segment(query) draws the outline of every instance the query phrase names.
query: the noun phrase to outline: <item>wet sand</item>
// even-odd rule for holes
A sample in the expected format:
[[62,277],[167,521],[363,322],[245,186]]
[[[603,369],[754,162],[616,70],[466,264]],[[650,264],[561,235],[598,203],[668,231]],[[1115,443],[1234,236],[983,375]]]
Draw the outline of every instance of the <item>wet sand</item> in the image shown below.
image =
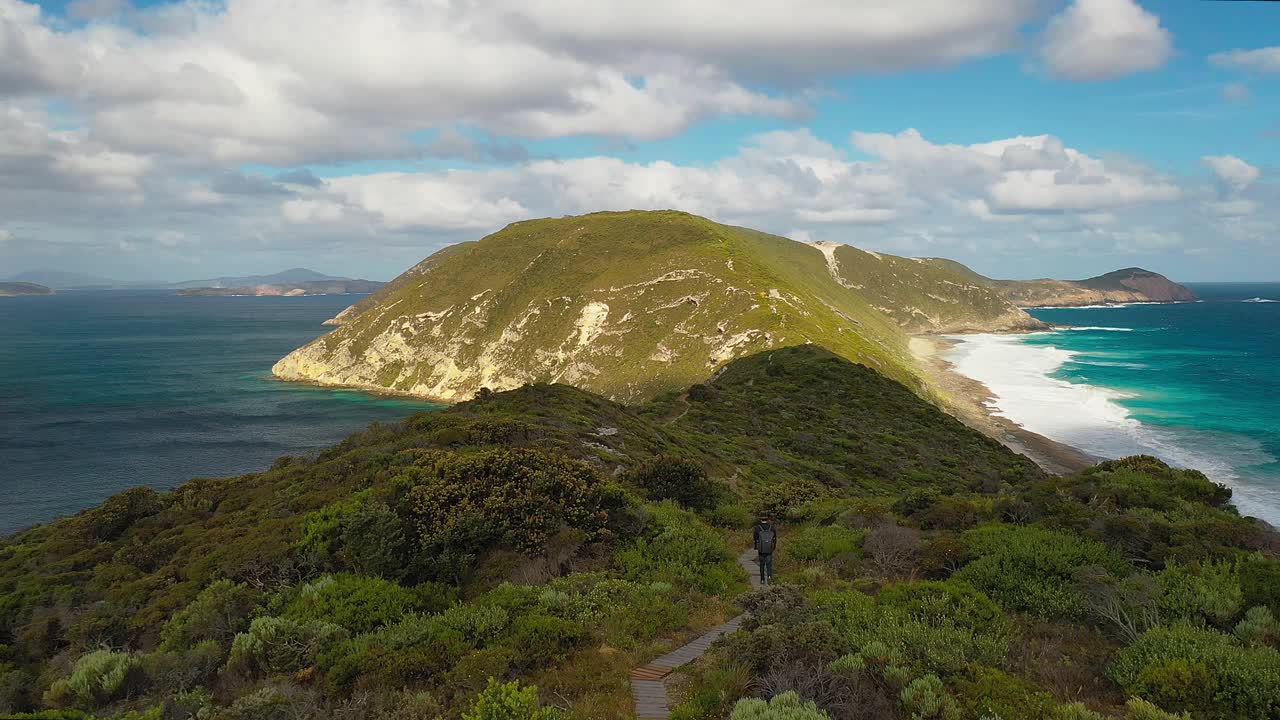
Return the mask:
[[967,425],[996,439],[1011,449],[1030,458],[1048,472],[1056,474],[1067,474],[1076,472],[1097,463],[1100,459],[1074,447],[1027,430],[1006,418],[995,415],[990,403],[994,400],[994,395],[985,385],[955,371],[953,365],[943,357],[946,350],[955,345],[949,339],[936,336],[916,336],[911,339],[910,348],[920,366],[943,397],[943,402],[951,413]]

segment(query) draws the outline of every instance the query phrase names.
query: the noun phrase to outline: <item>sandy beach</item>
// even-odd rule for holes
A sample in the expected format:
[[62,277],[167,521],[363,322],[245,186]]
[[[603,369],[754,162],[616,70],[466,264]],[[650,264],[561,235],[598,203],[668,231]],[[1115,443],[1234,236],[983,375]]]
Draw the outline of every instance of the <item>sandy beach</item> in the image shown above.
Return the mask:
[[956,372],[952,364],[944,358],[945,351],[954,346],[947,338],[936,336],[916,336],[911,339],[910,348],[918,363],[941,394],[948,410],[965,424],[998,440],[1011,449],[1030,458],[1047,471],[1056,474],[1070,474],[1095,464],[1100,459],[1079,449],[1030,431],[1006,418],[995,415],[988,403],[994,399],[993,393],[982,383]]

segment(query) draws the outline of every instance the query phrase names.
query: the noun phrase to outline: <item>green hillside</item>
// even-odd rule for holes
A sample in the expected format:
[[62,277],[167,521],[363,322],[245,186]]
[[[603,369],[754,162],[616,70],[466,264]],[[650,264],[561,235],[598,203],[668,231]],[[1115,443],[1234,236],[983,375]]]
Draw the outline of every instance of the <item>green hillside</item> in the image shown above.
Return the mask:
[[673,211],[636,211],[518,222],[477,242],[456,245],[435,254],[341,316],[339,329],[284,358],[273,370],[281,378],[387,390],[447,400],[467,399],[481,388],[509,389],[533,382],[563,382],[625,402],[636,402],[704,379],[730,360],[770,348],[814,342],[924,392],[907,347],[905,331],[1029,328],[1035,322],[994,293],[927,264],[825,245],[810,245]]
[[[282,457],[270,469],[235,478],[194,480],[168,493],[131,489],[90,510],[0,540],[0,716],[37,711],[47,720],[250,720],[284,718],[327,720],[555,720],[633,717],[627,673],[746,608],[748,621],[672,685],[677,717],[724,720],[740,697],[793,691],[816,704],[814,719],[1013,718],[1168,720],[1155,705],[1205,718],[1275,718],[1280,711],[1280,566],[1277,534],[1233,511],[1226,488],[1144,457],[1109,464],[1058,479],[929,405],[904,386],[816,346],[798,346],[732,360],[714,380],[631,407],[564,385],[533,385],[368,429],[313,457]],[[757,511],[771,512],[782,526],[778,587],[751,595],[734,556],[749,542],[748,527]],[[732,719],[756,717],[745,704]]]

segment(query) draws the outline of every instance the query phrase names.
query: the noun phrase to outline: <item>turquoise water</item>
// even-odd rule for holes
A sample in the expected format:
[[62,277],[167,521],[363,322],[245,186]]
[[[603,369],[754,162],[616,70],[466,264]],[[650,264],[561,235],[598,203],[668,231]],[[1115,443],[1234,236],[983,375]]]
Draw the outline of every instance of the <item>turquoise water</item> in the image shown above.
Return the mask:
[[85,508],[122,489],[139,485],[168,488],[194,477],[234,475],[264,469],[279,455],[310,453],[376,421],[390,421],[439,405],[275,381],[269,376],[272,364],[292,349],[326,332],[321,323],[359,298],[350,296],[186,298],[167,292],[69,292],[50,297],[0,298],[0,534]]
[[1280,291],[1280,283],[1258,284],[1192,284],[1204,301],[1199,303],[1035,310],[1032,314],[1055,325],[1072,325],[1077,329],[1013,337],[983,336],[962,339],[954,360],[961,371],[983,381],[995,392],[997,410],[1030,429],[1103,457],[1149,452],[1178,465],[1195,467],[1232,486],[1237,505],[1245,512],[1280,524],[1280,301]]

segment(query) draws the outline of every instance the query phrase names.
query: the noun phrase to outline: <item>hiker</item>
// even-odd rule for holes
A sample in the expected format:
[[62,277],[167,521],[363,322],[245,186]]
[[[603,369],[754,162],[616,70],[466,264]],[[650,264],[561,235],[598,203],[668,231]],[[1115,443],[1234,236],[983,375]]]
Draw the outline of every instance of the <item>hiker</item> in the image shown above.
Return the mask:
[[758,521],[753,530],[754,548],[758,553],[758,561],[761,585],[770,585],[773,577],[773,554],[778,544],[778,534],[776,528],[770,523],[770,517],[766,514],[761,514]]

